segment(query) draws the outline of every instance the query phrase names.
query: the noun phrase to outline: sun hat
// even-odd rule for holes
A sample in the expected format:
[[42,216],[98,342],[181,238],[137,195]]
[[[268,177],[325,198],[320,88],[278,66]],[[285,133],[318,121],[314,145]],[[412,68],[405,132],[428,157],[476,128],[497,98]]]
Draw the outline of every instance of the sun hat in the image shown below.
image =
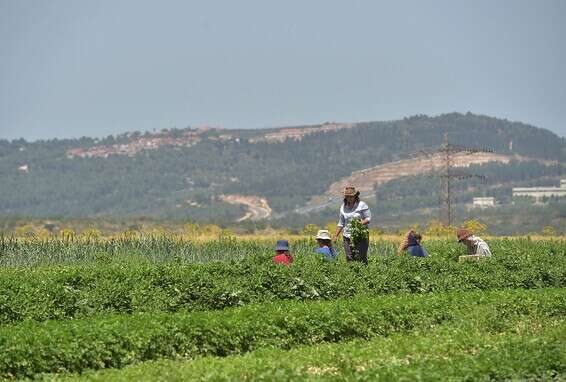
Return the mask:
[[361,193],[358,192],[354,186],[346,186],[344,189],[344,193],[343,191],[344,196],[357,196]]
[[275,250],[278,251],[289,251],[289,244],[287,240],[278,240],[276,244]]
[[458,229],[456,233],[458,240],[458,242],[460,242],[469,237],[473,235],[472,232],[466,229]]
[[328,230],[319,230],[315,238],[317,239],[324,240],[331,240],[331,238]]

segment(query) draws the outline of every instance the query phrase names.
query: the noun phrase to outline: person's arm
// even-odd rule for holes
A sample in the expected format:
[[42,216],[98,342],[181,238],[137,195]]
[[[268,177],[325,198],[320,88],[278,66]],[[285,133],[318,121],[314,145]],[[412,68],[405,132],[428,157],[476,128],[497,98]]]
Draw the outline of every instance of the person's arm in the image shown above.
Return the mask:
[[333,241],[337,241],[339,236],[343,229],[343,227],[339,226],[338,226],[334,236]]
[[337,241],[339,236],[342,231],[344,226],[345,226],[345,219],[341,209],[339,220],[337,224],[337,228],[334,237],[333,241]]
[[468,255],[476,255],[477,253],[477,246],[472,243],[468,243],[470,244],[466,244],[467,248]]
[[365,206],[366,208],[360,211],[361,218],[360,222],[364,225],[368,225],[370,223],[371,219],[371,212],[368,206],[366,204]]

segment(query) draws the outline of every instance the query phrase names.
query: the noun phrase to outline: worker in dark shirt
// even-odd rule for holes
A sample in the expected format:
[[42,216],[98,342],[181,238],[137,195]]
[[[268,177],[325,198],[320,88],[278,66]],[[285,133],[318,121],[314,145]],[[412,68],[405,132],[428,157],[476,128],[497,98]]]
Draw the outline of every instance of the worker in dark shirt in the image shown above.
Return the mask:
[[409,255],[416,257],[428,257],[428,254],[424,248],[420,244],[422,237],[419,233],[410,230],[406,235],[404,239],[399,248],[398,254],[400,254],[407,250]]
[[293,262],[293,257],[289,251],[289,244],[287,240],[278,240],[275,247],[276,255],[272,259],[273,263],[282,264],[288,266]]

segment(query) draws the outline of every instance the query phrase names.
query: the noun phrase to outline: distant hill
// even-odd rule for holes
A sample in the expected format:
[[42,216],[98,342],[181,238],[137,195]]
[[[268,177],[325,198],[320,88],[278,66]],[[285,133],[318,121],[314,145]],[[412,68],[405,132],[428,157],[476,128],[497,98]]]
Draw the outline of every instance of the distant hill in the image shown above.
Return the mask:
[[[396,121],[353,123],[327,123],[320,125],[258,130],[229,130],[214,128],[164,130],[158,133],[135,132],[101,139],[89,138],[27,142],[23,140],[0,140],[0,216],[59,217],[152,217],[224,222],[284,215],[307,204],[315,197],[337,190],[335,185],[359,171],[412,158],[421,150],[437,148],[446,132],[453,144],[489,148],[500,157],[538,159],[536,170],[529,164],[512,164],[531,168],[527,178],[519,176],[505,180],[507,188],[515,182],[523,184],[540,178],[557,179],[562,176],[566,155],[566,140],[549,131],[520,123],[480,115],[452,113],[433,117],[420,115]],[[501,170],[496,177],[504,177],[505,170]]]

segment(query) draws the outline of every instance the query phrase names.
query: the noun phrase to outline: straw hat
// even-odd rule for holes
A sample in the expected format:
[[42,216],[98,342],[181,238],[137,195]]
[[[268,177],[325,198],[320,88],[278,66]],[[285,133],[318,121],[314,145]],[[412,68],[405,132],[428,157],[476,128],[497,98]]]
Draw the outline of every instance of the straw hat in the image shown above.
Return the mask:
[[325,240],[331,240],[331,238],[328,230],[320,230],[317,232],[316,239]]
[[460,242],[469,237],[473,235],[472,232],[466,229],[458,229],[456,233],[458,240],[458,242]]
[[358,192],[354,186],[346,186],[344,189],[344,193],[343,193],[345,197],[348,196],[359,196],[360,193]]

